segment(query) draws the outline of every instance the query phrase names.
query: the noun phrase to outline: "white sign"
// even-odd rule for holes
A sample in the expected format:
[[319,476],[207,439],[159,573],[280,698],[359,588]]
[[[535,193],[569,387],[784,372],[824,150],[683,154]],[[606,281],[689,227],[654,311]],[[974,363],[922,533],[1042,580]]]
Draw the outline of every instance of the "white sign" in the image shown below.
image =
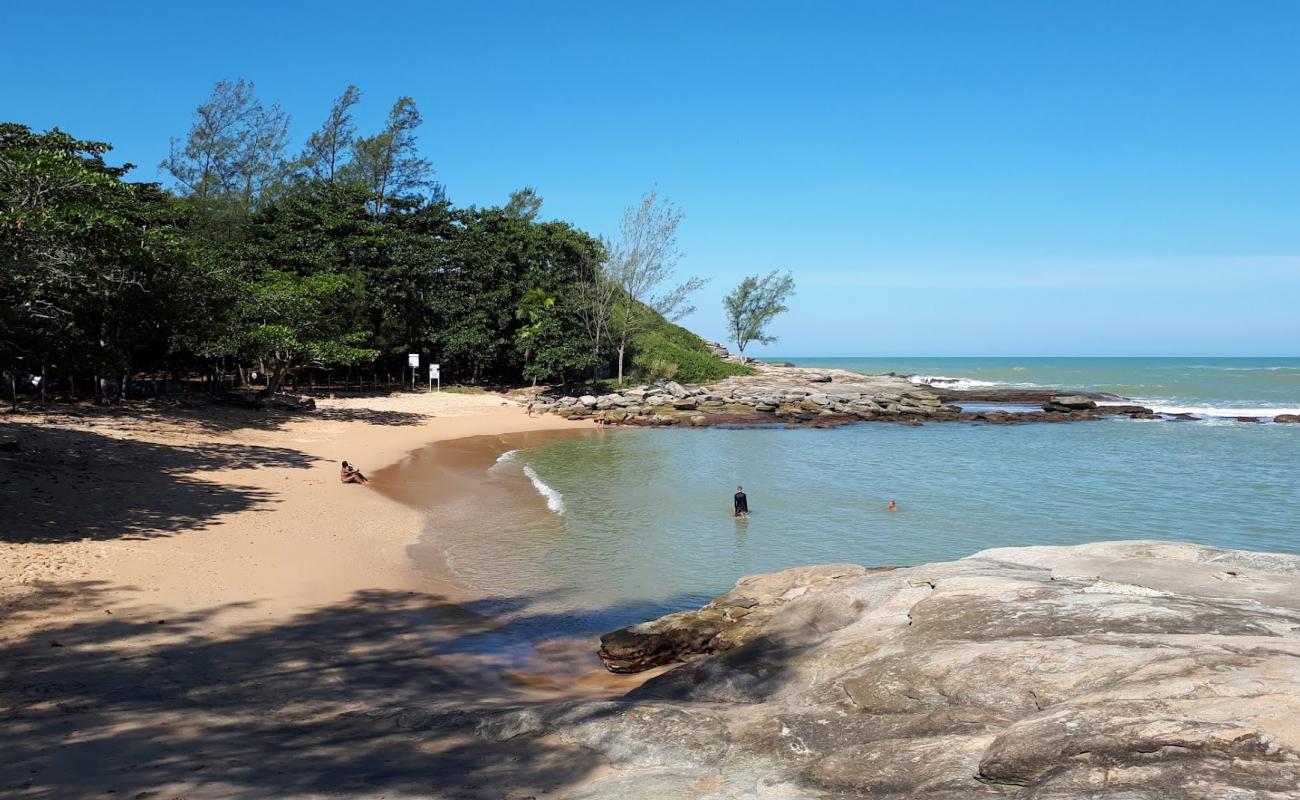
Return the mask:
[[435,379],[440,379],[440,364],[431,364],[429,368],[430,370],[430,378]]
[[417,353],[408,354],[408,366],[414,368],[418,368],[420,359],[420,355]]

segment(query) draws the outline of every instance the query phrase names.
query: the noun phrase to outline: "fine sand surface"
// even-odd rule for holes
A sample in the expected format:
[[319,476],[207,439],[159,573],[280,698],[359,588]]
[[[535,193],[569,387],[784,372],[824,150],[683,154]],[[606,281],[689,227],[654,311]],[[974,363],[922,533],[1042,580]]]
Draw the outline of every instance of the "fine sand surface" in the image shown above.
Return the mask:
[[493,621],[473,612],[474,598],[411,568],[406,549],[418,540],[425,516],[369,487],[339,484],[338,460],[346,458],[370,474],[423,444],[455,438],[582,426],[553,416],[528,418],[520,405],[497,394],[434,394],[323,400],[315,414],[283,415],[214,407],[61,411],[7,417],[0,425],[0,440],[18,440],[22,452],[0,454],[0,753],[0,797],[527,797],[592,777],[603,769],[590,753],[543,741],[491,749],[471,738],[451,738],[349,722],[348,712],[381,707],[463,707],[617,693],[636,684],[563,671],[563,652],[552,675],[523,675],[498,662],[490,644]]

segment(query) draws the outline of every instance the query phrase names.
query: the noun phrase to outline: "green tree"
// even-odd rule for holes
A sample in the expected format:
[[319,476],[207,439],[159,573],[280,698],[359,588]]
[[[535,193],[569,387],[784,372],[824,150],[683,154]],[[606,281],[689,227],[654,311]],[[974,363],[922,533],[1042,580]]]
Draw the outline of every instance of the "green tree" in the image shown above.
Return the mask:
[[684,214],[668,200],[661,201],[653,190],[644,195],[640,203],[625,210],[617,242],[607,247],[609,255],[605,268],[605,278],[619,290],[613,294],[609,318],[609,325],[617,355],[617,380],[622,385],[628,345],[648,321],[647,308],[673,322],[694,311],[688,298],[706,283],[702,278],[692,277],[678,285],[669,287],[679,256],[676,243],[676,231]]
[[57,129],[39,135],[23,125],[0,124],[0,366],[9,372],[41,373],[48,368],[63,370],[88,369],[104,376],[119,376],[129,369],[133,354],[148,341],[164,339],[168,309],[184,300],[168,296],[178,272],[187,266],[176,223],[178,208],[154,185],[122,182],[131,165],[107,166],[103,157],[111,148],[107,143],[79,140]]
[[424,120],[411,97],[401,97],[392,107],[384,129],[376,135],[357,139],[353,145],[353,159],[344,173],[348,180],[356,181],[368,189],[371,199],[371,212],[376,219],[394,199],[410,196],[419,190],[432,188],[436,199],[441,197],[432,178],[434,171],[431,162],[419,156],[416,146],[416,131]]
[[286,378],[302,367],[317,364],[352,365],[374,359],[377,352],[364,346],[365,332],[349,329],[347,322],[336,313],[341,297],[346,295],[349,281],[345,275],[327,272],[305,275],[273,269],[268,269],[243,283],[235,316],[236,325],[230,337],[220,341],[218,351],[250,359],[260,365],[267,375],[267,384],[262,394],[278,393]]
[[730,335],[742,356],[747,345],[752,342],[767,344],[775,343],[777,338],[766,333],[766,326],[778,315],[789,310],[785,303],[794,292],[795,285],[791,274],[773,271],[765,276],[748,276],[730,293],[723,300]]
[[197,108],[191,128],[183,142],[173,138],[169,157],[159,165],[173,177],[181,192],[204,204],[224,205],[251,212],[264,200],[273,196],[285,178],[287,170],[284,154],[288,136],[289,116],[276,105],[266,107],[254,96],[254,83],[240,79],[219,81],[208,100]]
[[349,85],[335,101],[323,125],[309,136],[303,151],[299,158],[299,167],[315,179],[333,182],[346,163],[348,155],[355,141],[355,125],[351,109],[361,101],[361,91],[354,85]]

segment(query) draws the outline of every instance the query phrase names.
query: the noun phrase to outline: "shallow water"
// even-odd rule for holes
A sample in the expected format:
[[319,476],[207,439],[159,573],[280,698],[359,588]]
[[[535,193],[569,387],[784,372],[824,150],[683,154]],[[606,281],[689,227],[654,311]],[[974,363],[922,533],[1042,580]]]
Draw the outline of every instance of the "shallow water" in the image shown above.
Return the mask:
[[[875,422],[836,429],[617,429],[470,440],[436,446],[395,470],[408,485],[404,500],[430,509],[430,528],[413,554],[420,563],[477,592],[497,597],[482,609],[503,615],[527,639],[595,633],[707,601],[743,575],[814,563],[912,564],[957,558],[990,547],[1140,538],[1177,539],[1230,547],[1300,553],[1300,426],[1210,420],[1199,422],[1140,421],[1114,417],[1094,422],[1010,427],[956,423],[908,427]],[[729,515],[735,485],[745,484],[753,514],[744,522]],[[1224,402],[1251,401],[1221,389]],[[891,497],[900,504],[897,513],[885,510]]]

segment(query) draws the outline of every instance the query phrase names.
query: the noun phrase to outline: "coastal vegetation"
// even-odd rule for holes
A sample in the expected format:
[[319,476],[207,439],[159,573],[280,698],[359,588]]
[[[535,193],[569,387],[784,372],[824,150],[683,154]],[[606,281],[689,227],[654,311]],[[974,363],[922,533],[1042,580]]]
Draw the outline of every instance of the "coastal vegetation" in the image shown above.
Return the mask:
[[786,300],[793,295],[795,286],[792,274],[773,271],[765,276],[747,276],[723,301],[729,332],[740,353],[744,353],[745,347],[752,342],[767,344],[775,343],[778,339],[766,332],[766,327],[776,316],[787,311]]
[[411,97],[398,98],[379,132],[361,136],[352,117],[362,92],[349,85],[297,155],[289,153],[290,119],[281,109],[258,100],[251,81],[220,81],[160,166],[169,185],[127,180],[132,165],[109,163],[110,144],[54,129],[43,133],[13,122],[0,125],[0,358],[11,392],[83,394],[118,400],[140,383],[205,377],[216,387],[253,382],[269,395],[309,370],[354,371],[372,377],[404,375],[408,354],[420,353],[422,364],[440,363],[445,378],[476,384],[587,380],[608,376],[709,381],[748,370],[718,359],[699,337],[671,323],[692,310],[688,300],[703,280],[673,281],[681,210],[652,191],[626,211],[618,240],[605,241],[567,222],[541,220],[542,197],[527,186],[496,207],[454,205],[416,145],[422,117]]

